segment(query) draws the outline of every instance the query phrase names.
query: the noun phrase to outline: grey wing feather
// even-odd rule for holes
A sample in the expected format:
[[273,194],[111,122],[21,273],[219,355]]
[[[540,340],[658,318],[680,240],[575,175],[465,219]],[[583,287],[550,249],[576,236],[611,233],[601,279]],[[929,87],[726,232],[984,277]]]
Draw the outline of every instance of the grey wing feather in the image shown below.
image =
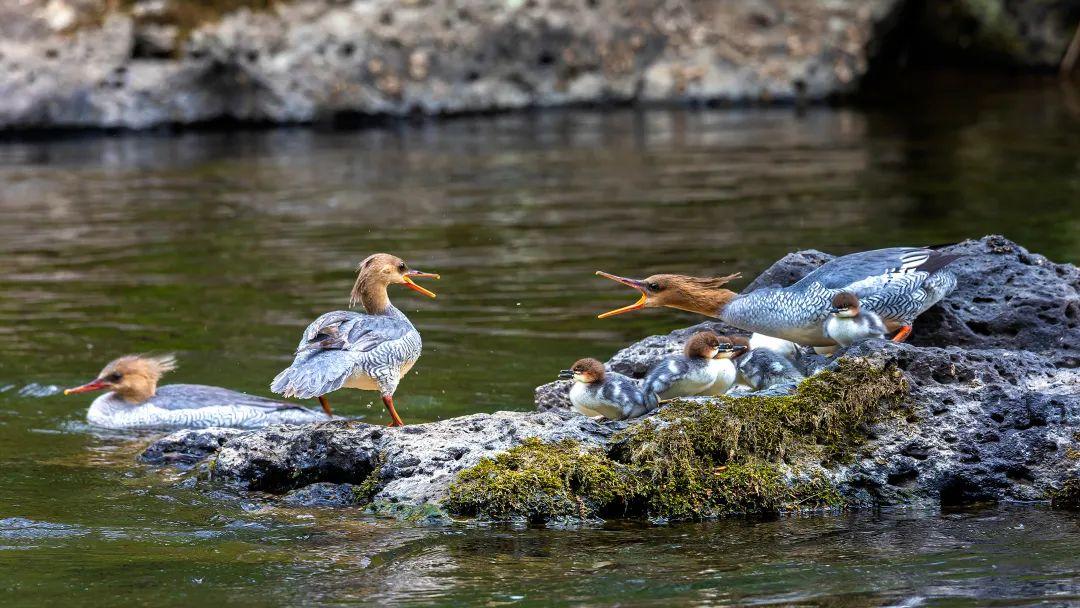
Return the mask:
[[271,390],[281,396],[305,399],[317,397],[340,389],[349,379],[353,373],[357,364],[356,358],[348,352],[340,350],[309,350],[297,354],[292,365],[278,374],[271,383]]
[[393,317],[378,316],[346,311],[335,311],[322,315],[307,327],[297,348],[297,352],[316,350],[343,350],[367,352],[383,343],[399,339],[413,329],[411,325]]
[[961,256],[943,253],[932,249],[909,247],[896,247],[862,252],[851,254],[832,260],[804,277],[796,285],[805,287],[817,282],[827,289],[843,289],[872,277],[888,277],[916,272],[933,273]]
[[213,386],[186,384],[175,384],[159,387],[152,401],[156,407],[169,410],[195,409],[211,406],[230,406],[251,407],[268,410],[300,410],[313,411],[298,405],[269,399]]

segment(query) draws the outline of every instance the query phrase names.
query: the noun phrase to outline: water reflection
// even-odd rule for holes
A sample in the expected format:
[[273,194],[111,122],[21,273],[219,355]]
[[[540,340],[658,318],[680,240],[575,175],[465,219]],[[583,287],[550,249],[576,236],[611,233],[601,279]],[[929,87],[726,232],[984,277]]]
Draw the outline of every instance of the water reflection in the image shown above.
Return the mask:
[[[397,394],[403,418],[416,422],[481,411],[531,408],[532,388],[580,356],[605,357],[634,339],[688,325],[696,316],[657,310],[603,323],[594,314],[625,303],[626,293],[591,274],[597,268],[628,274],[743,272],[747,280],[788,251],[809,247],[838,252],[895,244],[941,243],[998,231],[1058,261],[1080,261],[1080,127],[1072,94],[1052,85],[975,92],[950,90],[879,109],[543,112],[329,133],[300,129],[222,133],[155,134],[0,143],[0,418],[0,528],[77,531],[28,541],[0,537],[0,592],[47,601],[301,603],[652,605],[757,603],[844,606],[1025,604],[1042,595],[1051,603],[1077,603],[1076,517],[1030,508],[944,514],[888,514],[647,528],[632,525],[564,531],[459,526],[438,530],[399,528],[353,511],[310,512],[282,507],[274,497],[237,497],[227,489],[193,490],[194,477],[131,464],[142,439],[91,433],[82,422],[89,399],[56,395],[44,388],[76,385],[122,352],[174,351],[182,364],[170,381],[220,384],[265,395],[269,379],[288,362],[299,329],[318,313],[345,306],[355,263],[372,251],[387,250],[443,275],[434,302],[404,291],[391,294],[422,330],[426,353]],[[369,394],[353,394],[335,403],[341,412],[386,421]]]

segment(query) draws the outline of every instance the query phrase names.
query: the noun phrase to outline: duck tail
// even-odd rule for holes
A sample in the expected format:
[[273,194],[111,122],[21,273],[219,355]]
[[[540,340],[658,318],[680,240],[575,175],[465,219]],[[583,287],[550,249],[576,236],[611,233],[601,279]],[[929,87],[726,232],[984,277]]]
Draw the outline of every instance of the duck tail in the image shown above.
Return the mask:
[[919,266],[918,270],[931,274],[941,269],[964,256],[963,254],[945,253],[934,250],[926,261]]

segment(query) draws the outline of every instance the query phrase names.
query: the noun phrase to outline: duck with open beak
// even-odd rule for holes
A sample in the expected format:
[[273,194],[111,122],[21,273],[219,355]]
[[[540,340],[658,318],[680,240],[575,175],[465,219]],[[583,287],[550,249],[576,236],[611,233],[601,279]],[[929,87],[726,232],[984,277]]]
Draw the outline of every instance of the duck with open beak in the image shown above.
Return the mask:
[[657,274],[642,280],[627,278],[600,271],[595,274],[635,289],[641,294],[636,303],[601,314],[600,319],[650,307],[670,307],[718,318],[737,328],[809,346],[833,346],[838,342],[823,331],[824,323],[833,310],[832,298],[842,292],[853,293],[862,303],[863,309],[878,315],[890,332],[897,331],[893,339],[902,342],[911,332],[914,319],[955,289],[956,277],[947,267],[961,257],[929,248],[897,247],[849,254],[829,261],[790,286],[761,288],[741,295],[724,286],[739,277],[738,273],[720,277],[695,277],[673,274]]
[[274,378],[271,390],[286,397],[317,398],[328,415],[331,411],[326,395],[341,388],[378,391],[391,418],[390,426],[400,426],[404,424],[394,408],[393,396],[400,381],[413,366],[421,354],[422,344],[420,335],[406,316],[391,304],[387,292],[388,285],[399,284],[433,299],[437,295],[417,284],[414,279],[425,278],[440,279],[439,275],[410,269],[402,259],[388,254],[380,253],[369,256],[357,268],[358,274],[351,293],[350,307],[360,303],[366,312],[336,311],[323,314],[307,327],[296,350],[293,363]]

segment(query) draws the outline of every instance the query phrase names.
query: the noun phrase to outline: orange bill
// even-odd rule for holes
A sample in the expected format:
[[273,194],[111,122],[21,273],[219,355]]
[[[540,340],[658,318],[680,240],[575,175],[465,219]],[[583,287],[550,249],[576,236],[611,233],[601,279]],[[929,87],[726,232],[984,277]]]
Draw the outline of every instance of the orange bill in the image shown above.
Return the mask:
[[602,319],[632,311],[645,308],[648,298],[643,281],[623,277],[600,271],[596,271],[596,276],[601,276],[628,286],[640,292],[641,294],[640,298],[633,304],[626,306],[600,314],[597,318]]
[[104,389],[108,387],[108,384],[104,381],[96,378],[95,380],[80,386],[63,390],[65,395],[81,393]]
[[427,278],[440,279],[440,275],[433,273],[428,273],[415,270],[411,270],[407,272],[403,278],[407,287],[424,295],[431,298],[435,298],[436,294],[417,284],[413,280],[413,278]]

